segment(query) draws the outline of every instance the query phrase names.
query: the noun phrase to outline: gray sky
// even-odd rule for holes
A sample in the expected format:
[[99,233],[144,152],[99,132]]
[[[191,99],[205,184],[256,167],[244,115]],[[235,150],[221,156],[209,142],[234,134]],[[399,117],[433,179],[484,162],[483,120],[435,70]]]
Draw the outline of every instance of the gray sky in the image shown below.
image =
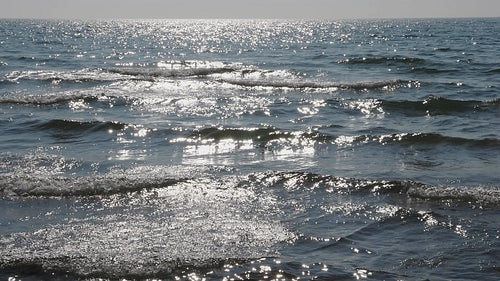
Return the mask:
[[0,18],[55,18],[72,19],[77,18],[84,19],[107,18],[297,18],[320,19],[387,18],[457,17],[500,17],[500,0],[0,0]]

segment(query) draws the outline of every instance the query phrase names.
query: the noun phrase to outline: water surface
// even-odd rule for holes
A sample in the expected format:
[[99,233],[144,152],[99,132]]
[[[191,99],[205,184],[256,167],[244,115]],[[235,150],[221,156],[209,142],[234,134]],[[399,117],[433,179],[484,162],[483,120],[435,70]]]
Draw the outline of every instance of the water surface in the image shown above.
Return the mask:
[[500,82],[499,19],[450,19],[440,20],[306,21],[260,20],[69,21],[0,20],[0,278],[30,280],[160,279],[165,280],[314,280],[496,280],[499,270],[500,193],[499,180],[500,125],[499,92]]

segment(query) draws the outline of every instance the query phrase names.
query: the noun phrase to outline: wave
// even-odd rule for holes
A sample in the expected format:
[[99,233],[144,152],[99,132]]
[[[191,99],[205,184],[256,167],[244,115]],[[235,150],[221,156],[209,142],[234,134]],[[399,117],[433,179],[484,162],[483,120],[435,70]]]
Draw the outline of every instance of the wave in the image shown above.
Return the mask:
[[140,124],[133,124],[114,121],[108,121],[90,120],[88,121],[80,120],[52,119],[45,121],[28,121],[20,123],[16,126],[9,129],[8,131],[13,134],[20,133],[36,133],[47,132],[53,137],[57,139],[64,140],[75,138],[79,138],[84,139],[90,136],[90,141],[95,143],[96,139],[92,138],[91,134],[105,133],[105,139],[112,138],[117,134],[128,134],[135,136],[158,138],[163,138],[166,136],[172,137],[179,136],[179,132],[174,129],[167,128],[163,129],[150,129]]
[[148,170],[143,168],[140,173],[131,172],[119,173],[110,173],[102,175],[88,176],[80,176],[42,175],[35,173],[10,173],[0,174],[0,192],[3,196],[12,197],[20,196],[23,197],[29,196],[40,197],[38,196],[51,197],[86,196],[108,195],[133,192],[171,186],[185,181],[189,178],[182,176],[169,176],[173,172],[164,170],[152,169]]
[[416,113],[418,114],[441,115],[446,115],[458,113],[474,112],[495,111],[500,104],[500,99],[488,101],[468,100],[456,100],[433,96],[431,96],[422,101],[399,101],[381,100],[382,107],[389,111],[394,111],[409,115]]
[[91,83],[137,81],[143,81],[156,82],[160,79],[203,79],[207,82],[228,84],[240,87],[254,87],[307,90],[393,90],[400,87],[411,87],[420,85],[418,81],[404,80],[399,79],[393,80],[349,82],[338,82],[307,79],[289,70],[266,70],[251,66],[246,66],[236,63],[193,61],[175,61],[166,63],[158,63],[156,67],[134,66],[119,67],[104,69],[85,69],[74,71],[54,71],[50,70],[28,71],[14,71],[6,75],[1,83],[18,83],[22,80],[30,80],[48,82],[53,84],[68,83]]
[[[437,133],[412,133],[414,134],[392,135],[388,140],[389,142],[392,141],[400,142],[405,144],[418,145],[434,145],[442,143],[458,146],[466,146],[483,148],[488,147],[500,147],[500,140],[491,138],[479,139],[472,139],[456,137],[445,136]],[[381,140],[384,141],[387,137],[381,137]]]
[[[249,260],[241,258],[222,258],[192,259],[177,258],[158,260],[150,256],[150,260],[128,260],[119,262],[114,262],[114,258],[109,256],[87,257],[80,255],[69,256],[65,254],[50,256],[52,257],[30,257],[28,252],[26,257],[21,256],[16,259],[7,259],[0,262],[0,267],[5,271],[12,271],[21,276],[28,274],[49,279],[56,277],[65,277],[60,280],[92,280],[96,279],[101,280],[117,280],[121,279],[144,280],[155,279],[164,280],[171,280],[172,276],[185,274],[186,270],[190,269],[198,271],[203,271],[210,268],[219,268],[227,264],[239,264]],[[94,246],[99,246],[96,241]],[[125,248],[128,245],[120,245]],[[17,235],[21,238],[26,236]]]
[[414,145],[420,145],[425,146],[432,145],[445,144],[455,146],[460,146],[476,148],[496,148],[500,147],[500,140],[492,138],[478,139],[472,139],[457,137],[446,136],[438,133],[404,133],[402,134],[376,135],[364,135],[349,137],[343,136],[335,138],[335,143],[342,145],[371,144],[380,144],[384,145],[389,144]]
[[351,178],[338,177],[304,172],[287,172],[272,171],[268,172],[260,173],[250,175],[248,181],[269,187],[284,186],[288,191],[299,190],[325,189],[328,192],[345,194],[346,192],[350,193],[367,192],[371,194],[402,194],[411,197],[432,200],[455,200],[461,202],[471,202],[487,204],[500,204],[500,187],[490,186],[471,187],[457,186],[434,186],[414,181],[398,180],[370,180]]
[[457,72],[457,69],[443,69],[431,67],[426,65],[426,60],[421,58],[415,57],[355,57],[335,62],[339,64],[360,65],[387,65],[402,64],[407,66],[410,71],[414,73],[433,74]]
[[485,186],[475,187],[465,187],[439,186],[419,185],[415,185],[408,189],[406,192],[409,196],[419,198],[434,200],[449,200],[449,199],[458,201],[496,204],[500,204],[500,188],[498,187]]
[[442,69],[426,67],[413,67],[412,69],[411,67],[411,72],[417,73],[430,74],[451,73],[460,71],[457,69]]
[[15,84],[15,82],[10,80],[4,79],[0,79],[0,85],[4,85]]
[[15,71],[8,73],[5,77],[6,80],[17,84],[21,80],[32,80],[45,82],[49,82],[53,84],[68,83],[87,83],[110,82],[130,80],[130,77],[125,77],[122,75],[118,75],[98,69],[93,69],[85,68],[85,69],[70,71],[41,70],[33,71]]
[[[365,241],[371,237],[374,233],[379,233],[379,229],[391,229],[394,224],[398,225],[402,223],[407,224],[415,223],[416,224],[421,224],[423,223],[428,227],[436,226],[441,221],[449,219],[438,213],[431,211],[419,211],[414,209],[393,205],[383,205],[375,207],[375,210],[369,212],[372,213],[377,213],[377,218],[372,217],[372,221],[360,228],[355,229],[351,232],[337,239],[330,239],[320,244],[314,243],[315,249],[312,251],[321,251],[335,249],[339,250],[346,249],[350,252],[355,241]],[[363,252],[370,253],[371,251],[365,248],[359,247],[357,252]],[[302,237],[303,241],[311,240],[311,237]]]
[[425,59],[420,58],[416,57],[354,57],[356,58],[351,58],[343,60],[337,61],[337,63],[344,64],[386,64],[392,63],[415,64],[421,64],[425,63]]
[[237,71],[238,69],[229,65],[225,65],[218,67],[191,67],[187,66],[184,68],[169,68],[165,67],[157,68],[143,68],[139,67],[133,68],[112,68],[105,70],[111,73],[115,73],[123,75],[132,76],[137,76],[146,79],[161,77],[169,78],[182,77],[189,77],[206,76],[214,74],[219,74]]
[[268,70],[262,69],[252,66],[245,66],[235,63],[210,62],[198,61],[173,61],[171,62],[159,64],[158,68],[130,67],[107,69],[108,72],[131,76],[148,80],[160,77],[163,78],[193,78],[202,77],[209,80],[244,87],[261,87],[280,88],[303,89],[327,89],[360,90],[391,89],[419,83],[415,81],[399,80],[345,82],[319,81],[304,79],[291,71],[285,70]]
[[87,95],[83,94],[53,94],[49,95],[34,95],[12,96],[6,96],[0,97],[0,104],[14,104],[37,105],[50,105],[66,103],[83,99],[88,101],[96,99],[97,97]]
[[237,128],[227,128],[210,127],[199,130],[196,130],[186,137],[179,138],[171,141],[177,143],[187,142],[188,143],[198,143],[217,142],[228,139],[234,141],[252,141],[256,146],[265,147],[272,144],[275,141],[289,141],[305,145],[319,144],[334,143],[337,137],[319,133],[317,132],[304,132],[300,131],[294,132],[285,131],[270,127],[256,128],[247,128],[243,129]]
[[[500,149],[500,140],[495,138],[473,139],[443,135],[438,133],[398,133],[382,135],[365,134],[348,136],[344,135],[332,135],[320,132],[290,131],[281,130],[273,127],[247,128],[232,128],[208,127],[182,135],[172,129],[145,129],[152,132],[151,137],[157,137],[164,138],[166,134],[171,137],[170,144],[204,144],[217,143],[227,139],[236,142],[251,141],[255,147],[263,147],[272,148],[277,142],[283,145],[288,145],[308,147],[320,145],[334,145],[340,147],[346,147],[368,145],[378,146],[385,145],[422,146],[432,146],[438,149],[438,145],[444,145],[476,149]],[[56,119],[24,123],[11,130],[16,131],[28,130],[37,132],[44,131],[56,133],[58,137],[67,138],[73,136],[78,136],[84,133],[94,133],[114,131],[135,130],[142,130],[143,126],[111,121],[99,121],[95,120],[87,121]]]
[[159,62],[156,67],[134,66],[135,65],[103,69],[99,68],[86,68],[78,70],[68,71],[45,70],[13,71],[5,75],[5,81],[13,83],[17,83],[21,80],[30,80],[50,82],[54,84],[66,83],[111,82],[137,80],[155,81],[155,78],[197,77],[230,72],[236,72],[242,70],[244,73],[255,68],[249,67],[244,68],[238,63],[209,62],[205,61],[172,61],[170,62]]
[[235,85],[246,87],[263,87],[278,88],[301,89],[310,89],[353,90],[390,90],[401,87],[405,87],[409,85],[417,85],[418,81],[402,80],[399,79],[395,80],[374,81],[358,82],[343,82],[316,81],[296,79],[282,80],[278,79],[274,80],[260,79],[218,79],[218,81]]
[[73,92],[64,92],[64,93],[40,95],[12,95],[0,97],[0,104],[32,105],[35,106],[47,106],[67,104],[74,102],[78,102],[82,101],[90,104],[97,103],[101,103],[115,106],[132,104],[136,99],[126,96],[122,97],[118,96],[100,94]]
[[434,48],[435,51],[446,52],[452,51],[453,50],[449,47],[437,47],[439,48]]
[[127,127],[127,125],[119,122],[107,121],[83,121],[67,120],[56,119],[46,122],[35,125],[38,130],[62,130],[68,132],[82,132],[86,131],[91,132],[103,131],[114,130],[122,130]]
[[270,171],[266,172],[249,175],[248,180],[267,187],[285,186],[289,191],[306,189],[325,189],[331,192],[347,192],[366,191],[376,193],[397,193],[406,192],[413,185],[423,185],[423,184],[411,181],[371,180],[367,180],[352,178],[348,178],[304,172],[291,172]]
[[217,141],[223,139],[244,140],[249,139],[253,140],[257,140],[265,142],[275,139],[291,137],[291,133],[281,132],[273,128],[263,128],[247,129],[221,128],[209,127],[195,132],[190,135],[191,138],[212,139]]
[[333,144],[341,146],[372,144],[379,144],[428,145],[445,144],[457,146],[464,146],[484,148],[490,147],[495,148],[500,147],[500,140],[492,138],[478,139],[472,139],[447,136],[436,133],[404,133],[398,134],[376,135],[367,134],[354,136],[336,136],[318,132],[305,132],[301,131],[293,132],[285,131],[270,127],[241,129],[231,128],[208,127],[194,132],[189,135],[186,139],[205,142],[206,140],[219,141],[223,139],[231,139],[236,141],[245,140],[250,140],[265,145],[275,140],[282,139],[299,139],[306,140],[304,143],[308,145],[315,144]]
[[[77,214],[63,210],[53,210],[56,214],[60,212],[66,218],[58,224],[35,226],[35,231],[11,233],[0,236],[0,267],[23,272],[31,268],[38,274],[68,274],[72,277],[123,279],[171,278],[180,270],[198,270],[218,267],[223,264],[259,259],[263,257],[275,256],[280,242],[293,239],[294,235],[277,221],[271,194],[260,193],[237,185],[233,177],[214,179],[202,174],[193,179],[182,180],[168,175],[178,167],[151,167],[108,176],[122,183],[152,183],[156,187],[156,181],[174,180],[172,185],[160,184],[163,188],[141,193],[128,193],[124,196],[111,196],[98,200],[73,200],[71,206],[79,209]],[[196,168],[186,168],[179,173],[196,174]],[[82,181],[100,181],[100,177],[82,177]],[[68,193],[55,192],[58,197]],[[48,196],[35,193],[31,196]],[[67,204],[56,200],[56,204]]]

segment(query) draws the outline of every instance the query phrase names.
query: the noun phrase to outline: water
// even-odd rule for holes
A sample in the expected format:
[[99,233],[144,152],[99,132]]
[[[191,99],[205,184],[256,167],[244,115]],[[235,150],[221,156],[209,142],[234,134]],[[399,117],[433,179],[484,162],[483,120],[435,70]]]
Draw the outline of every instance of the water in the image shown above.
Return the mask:
[[121,21],[56,21],[0,20],[0,278],[12,280],[115,280],[119,279],[206,280],[360,280],[499,280],[500,174],[500,44],[498,19],[449,19],[445,20],[308,21],[215,20]]

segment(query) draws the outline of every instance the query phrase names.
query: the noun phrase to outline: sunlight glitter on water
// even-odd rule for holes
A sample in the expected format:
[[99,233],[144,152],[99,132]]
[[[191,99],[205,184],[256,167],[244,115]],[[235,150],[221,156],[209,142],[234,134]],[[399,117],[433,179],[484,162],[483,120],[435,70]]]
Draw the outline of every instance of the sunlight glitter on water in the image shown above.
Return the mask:
[[447,279],[494,280],[497,270],[498,166],[498,68],[497,19],[400,20],[348,21],[218,20],[84,21],[0,20],[0,42],[2,49],[0,68],[0,208],[0,279],[119,280],[363,280]]

